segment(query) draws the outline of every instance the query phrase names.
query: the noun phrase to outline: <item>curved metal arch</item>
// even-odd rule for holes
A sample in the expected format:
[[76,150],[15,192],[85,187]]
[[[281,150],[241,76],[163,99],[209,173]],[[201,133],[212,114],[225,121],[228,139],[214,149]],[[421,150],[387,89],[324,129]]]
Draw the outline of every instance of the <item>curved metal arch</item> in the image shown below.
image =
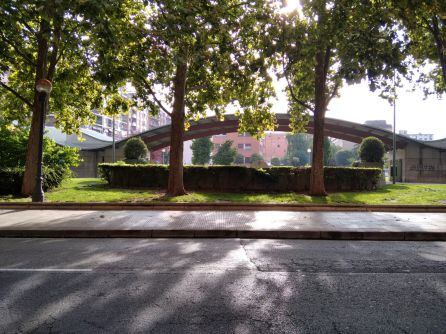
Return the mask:
[[[382,140],[388,150],[392,149],[392,131],[361,124],[333,118],[325,118],[325,135],[334,138],[345,140],[356,143],[360,143],[364,137],[374,136]],[[185,141],[198,138],[226,133],[237,132],[239,123],[238,118],[232,115],[225,115],[224,119],[220,121],[215,116],[201,119],[197,121],[192,121],[189,128],[185,133],[184,139]],[[170,124],[135,135],[142,138],[145,142],[150,150],[157,150],[170,146]],[[276,114],[277,124],[276,131],[282,131],[287,132],[291,131],[289,126],[291,117],[287,114]],[[396,134],[397,148],[404,148],[408,143],[413,142],[426,146],[435,147],[427,142],[421,142],[406,136]],[[313,134],[313,120],[310,120],[306,128],[307,132]],[[115,143],[119,146],[125,143],[130,137]]]

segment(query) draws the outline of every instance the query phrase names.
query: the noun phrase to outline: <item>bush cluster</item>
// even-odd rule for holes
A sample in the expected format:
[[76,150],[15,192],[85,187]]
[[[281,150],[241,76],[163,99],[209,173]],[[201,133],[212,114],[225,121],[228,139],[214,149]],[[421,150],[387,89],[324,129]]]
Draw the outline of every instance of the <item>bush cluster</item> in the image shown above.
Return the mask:
[[[302,192],[309,190],[310,168],[302,167],[274,167],[262,169],[258,169],[241,166],[184,166],[184,183],[186,189],[195,190],[237,192],[286,192],[291,191]],[[105,163],[99,165],[100,174],[112,187],[125,188],[166,188],[168,177],[168,167],[161,165],[113,164]],[[381,173],[381,169],[375,168],[329,167],[324,167],[326,190],[333,191],[370,190],[376,189]]]
[[[26,158],[26,153],[28,130],[24,128],[17,128],[9,126],[0,125],[0,136],[3,140],[0,140],[0,194],[19,194],[21,189]],[[44,137],[43,168],[43,184],[44,190],[55,188],[66,178],[70,177],[72,173],[70,167],[79,165],[80,159],[76,148],[58,146],[53,140]]]
[[124,147],[124,151],[125,161],[131,163],[142,163],[147,162],[148,150],[146,145],[144,141],[139,137],[133,137],[135,138],[130,138],[126,143]]
[[361,143],[359,150],[359,154],[362,162],[380,163],[383,162],[385,151],[385,147],[383,142],[379,139],[375,137],[365,137]]

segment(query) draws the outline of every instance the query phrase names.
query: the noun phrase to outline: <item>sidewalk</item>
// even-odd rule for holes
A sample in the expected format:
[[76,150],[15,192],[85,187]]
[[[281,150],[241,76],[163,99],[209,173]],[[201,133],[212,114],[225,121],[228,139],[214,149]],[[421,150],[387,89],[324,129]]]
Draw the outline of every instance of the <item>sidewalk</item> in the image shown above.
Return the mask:
[[332,212],[264,211],[216,211],[204,210],[200,211],[128,210],[29,210],[5,209],[0,211],[0,237],[98,237],[189,238],[265,238],[371,240],[442,240],[446,241],[446,213],[397,213],[375,212]]

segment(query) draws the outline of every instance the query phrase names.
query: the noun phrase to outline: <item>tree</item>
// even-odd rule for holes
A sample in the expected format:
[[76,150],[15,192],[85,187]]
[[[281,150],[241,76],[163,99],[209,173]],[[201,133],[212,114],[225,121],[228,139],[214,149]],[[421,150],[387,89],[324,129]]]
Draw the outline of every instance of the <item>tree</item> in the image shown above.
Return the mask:
[[350,150],[341,150],[335,153],[335,160],[336,166],[347,166],[351,165],[352,153],[352,151]]
[[[286,156],[287,164],[290,164],[294,166],[303,166],[309,163],[309,155],[307,151],[311,146],[311,138],[309,135],[300,133],[302,134],[287,134],[287,139],[288,143],[287,152]],[[296,157],[298,159],[292,159]]]
[[327,137],[325,137],[324,140],[324,166],[328,166],[335,165],[335,156],[337,149],[336,145],[332,143],[330,139]]
[[192,143],[191,148],[193,153],[192,160],[192,164],[197,165],[202,165],[209,164],[209,163],[211,159],[211,154],[213,146],[213,144],[210,138],[211,137],[205,137],[197,139],[196,139],[192,141]]
[[124,150],[124,155],[127,163],[128,162],[143,162],[147,161],[148,150],[146,145],[144,141],[139,137],[133,137],[135,138],[131,138],[125,143]]
[[341,150],[335,153],[335,161],[337,166],[351,166],[354,160],[354,152],[351,150]]
[[393,77],[395,68],[404,73],[404,43],[400,40],[387,7],[381,1],[365,3],[359,0],[339,0],[335,1],[325,0],[301,1],[303,16],[297,12],[281,16],[282,36],[277,43],[278,48],[282,54],[283,75],[288,83],[287,92],[289,97],[290,111],[292,118],[291,126],[295,132],[302,130],[312,113],[313,118],[313,152],[310,182],[310,195],[326,195],[323,170],[324,160],[323,156],[325,117],[326,111],[331,99],[337,95],[344,81],[354,84],[366,77],[372,90],[379,89],[391,90],[385,84]]
[[237,154],[235,158],[234,163],[239,165],[243,165],[245,160],[243,155],[238,153]]
[[[94,68],[102,59],[105,48],[113,48],[113,44],[104,42],[117,25],[128,25],[130,14],[134,18],[132,10],[137,4],[130,0],[121,1],[115,0],[81,1],[57,0],[40,1],[22,0],[13,0],[0,2],[0,91],[0,106],[6,119],[19,121],[23,125],[30,125],[30,129],[27,147],[26,165],[22,189],[22,194],[31,194],[34,187],[37,170],[38,140],[39,136],[40,120],[49,109],[56,119],[56,125],[68,133],[78,132],[80,125],[95,121],[91,108],[100,106],[100,96],[112,91],[106,89],[96,80]],[[54,83],[47,110],[43,111],[38,100],[38,93],[35,89],[35,83],[40,79],[48,79]],[[107,83],[113,82],[110,77]]]
[[[415,58],[419,65],[424,65],[428,62],[435,65],[433,69],[427,74],[421,76],[422,81],[428,81],[433,82],[435,91],[440,94],[446,92],[446,2],[443,0],[393,0],[392,3],[397,22],[401,22],[407,37],[410,41],[409,46],[409,52]],[[426,71],[426,67],[422,66],[423,71]]]
[[263,157],[259,154],[257,153],[253,153],[251,156],[251,164],[253,164],[259,162],[264,161]]
[[359,150],[359,154],[362,162],[373,162],[382,163],[385,152],[385,147],[383,142],[379,139],[375,137],[367,137],[362,140]]
[[280,166],[281,164],[281,162],[279,158],[277,157],[273,157],[271,160],[271,165],[274,166]]
[[[149,2],[146,9],[148,15],[143,29],[136,29],[132,31],[137,37],[131,45],[125,45],[109,55],[111,64],[117,64],[119,71],[125,71],[135,87],[139,99],[155,114],[161,111],[171,116],[171,128],[170,161],[167,195],[172,196],[185,194],[183,182],[183,146],[184,132],[189,120],[205,116],[208,111],[213,111],[220,118],[228,105],[236,106],[238,115],[242,115],[242,123],[249,124],[249,119],[266,119],[256,131],[273,129],[273,115],[265,112],[271,108],[268,98],[274,94],[271,77],[267,71],[273,61],[274,50],[264,47],[265,41],[271,39],[266,32],[271,27],[275,1],[263,0],[258,1],[228,0],[205,1],[197,0],[155,0]],[[171,108],[165,101],[172,101]]]
[[233,141],[229,140],[227,140],[220,146],[217,152],[212,158],[214,164],[219,165],[230,165],[234,162],[237,155],[237,153],[236,149],[232,147]]

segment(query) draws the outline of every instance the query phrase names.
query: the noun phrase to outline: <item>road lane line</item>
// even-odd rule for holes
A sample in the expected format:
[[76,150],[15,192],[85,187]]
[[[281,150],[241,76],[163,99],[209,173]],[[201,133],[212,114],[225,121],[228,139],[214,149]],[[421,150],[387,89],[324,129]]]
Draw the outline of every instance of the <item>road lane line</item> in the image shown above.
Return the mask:
[[89,268],[87,269],[75,269],[51,268],[0,268],[0,272],[91,272],[94,270]]

